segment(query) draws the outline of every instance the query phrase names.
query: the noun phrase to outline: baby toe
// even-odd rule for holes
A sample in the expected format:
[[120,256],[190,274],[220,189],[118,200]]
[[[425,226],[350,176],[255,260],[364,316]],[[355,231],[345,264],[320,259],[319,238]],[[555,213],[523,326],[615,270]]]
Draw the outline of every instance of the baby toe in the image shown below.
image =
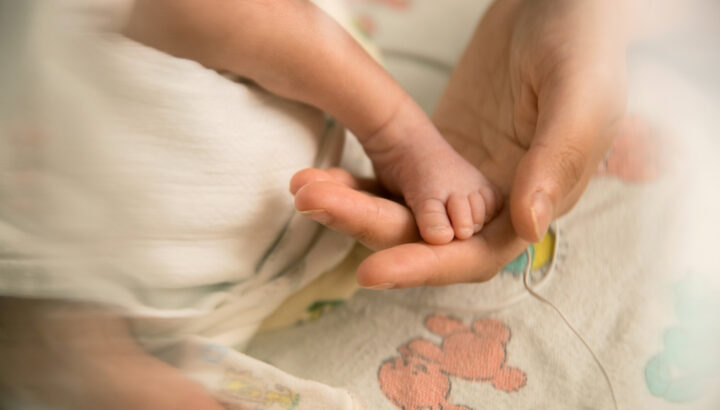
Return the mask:
[[466,195],[458,195],[452,194],[448,200],[447,209],[450,220],[452,224],[455,235],[458,239],[469,239],[475,232],[473,228],[474,223],[473,214],[469,200]]
[[440,200],[436,199],[418,200],[418,206],[412,206],[418,226],[422,238],[428,243],[438,245],[445,244],[451,241],[454,236],[454,232],[452,228],[447,214],[445,204]]
[[473,227],[473,231],[476,233],[480,231],[484,225],[486,218],[486,206],[485,201],[483,197],[480,192],[475,192],[468,195],[468,200],[472,214]]

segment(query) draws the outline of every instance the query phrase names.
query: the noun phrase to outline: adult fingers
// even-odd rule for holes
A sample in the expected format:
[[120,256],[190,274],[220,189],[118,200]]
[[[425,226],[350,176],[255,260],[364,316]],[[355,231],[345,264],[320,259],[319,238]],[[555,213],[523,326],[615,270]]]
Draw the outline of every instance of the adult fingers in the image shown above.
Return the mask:
[[306,184],[297,190],[295,197],[295,207],[302,214],[332,229],[354,238],[367,247],[374,250],[383,249],[410,242],[416,241],[420,239],[414,217],[408,208],[395,202],[358,191],[345,184],[328,180],[317,180]]
[[323,181],[328,181],[337,182],[355,190],[365,191],[375,193],[379,192],[380,188],[375,180],[366,178],[359,178],[354,176],[347,171],[341,168],[330,168],[325,170],[314,168],[308,168],[297,172],[291,179],[289,187],[291,194],[295,195],[302,187],[312,182]]
[[290,187],[297,186],[295,201],[297,211],[335,230],[350,236],[372,249],[380,251],[370,256],[359,266],[357,274],[358,282],[365,287],[381,289],[420,286],[436,286],[489,280],[526,248],[528,243],[517,236],[510,221],[510,216],[507,210],[500,214],[477,235],[465,241],[454,241],[448,245],[434,246],[421,242],[413,215],[408,208],[395,202],[355,190],[359,183],[348,173],[341,170],[336,174],[318,170],[304,170],[295,175]]
[[478,234],[467,240],[461,241],[454,241],[447,245],[435,246],[422,243],[410,243],[379,251],[368,257],[359,267],[357,273],[358,283],[365,287],[376,289],[405,288],[419,286],[439,286],[460,283],[479,282],[489,280],[526,248],[529,244],[517,236],[511,223],[509,212],[505,210]]
[[613,133],[622,115],[624,104],[624,91],[620,80],[611,89],[603,85],[611,83],[607,73],[584,73],[570,78],[560,78],[547,85],[538,96],[538,119],[536,132],[530,147],[518,165],[510,196],[510,206],[513,225],[520,236],[527,240],[537,242],[543,237],[553,219],[570,209],[579,197],[609,147]]

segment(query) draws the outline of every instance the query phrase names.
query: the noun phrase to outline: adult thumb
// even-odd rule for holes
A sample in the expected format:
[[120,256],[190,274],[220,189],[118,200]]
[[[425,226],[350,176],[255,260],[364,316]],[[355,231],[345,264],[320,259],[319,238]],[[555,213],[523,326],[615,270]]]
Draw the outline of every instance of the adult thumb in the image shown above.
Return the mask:
[[566,212],[576,203],[609,147],[624,107],[624,98],[615,91],[600,90],[582,86],[593,81],[587,81],[576,84],[565,83],[538,96],[538,120],[535,134],[528,150],[519,163],[516,170],[510,197],[510,207],[512,223],[519,236],[528,241],[537,242],[544,237],[552,221]]

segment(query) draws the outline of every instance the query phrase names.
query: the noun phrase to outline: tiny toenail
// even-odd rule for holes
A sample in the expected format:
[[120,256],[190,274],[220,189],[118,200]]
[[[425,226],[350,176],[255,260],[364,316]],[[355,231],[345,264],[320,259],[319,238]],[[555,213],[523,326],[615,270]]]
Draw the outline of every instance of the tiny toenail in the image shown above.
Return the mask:
[[308,210],[304,211],[299,211],[297,212],[306,217],[322,224],[328,224],[332,221],[332,217],[327,211],[323,210]]
[[473,226],[474,232],[478,232],[482,229],[483,225],[481,224],[474,224]]
[[472,229],[468,228],[464,228],[460,229],[460,234],[463,236],[469,237],[473,235],[474,233],[474,231]]
[[367,289],[374,290],[386,290],[391,289],[395,287],[395,284],[391,283],[382,283],[376,285],[368,286],[364,287]]
[[451,228],[447,225],[437,225],[430,227],[430,230],[435,231],[444,231],[449,229]]

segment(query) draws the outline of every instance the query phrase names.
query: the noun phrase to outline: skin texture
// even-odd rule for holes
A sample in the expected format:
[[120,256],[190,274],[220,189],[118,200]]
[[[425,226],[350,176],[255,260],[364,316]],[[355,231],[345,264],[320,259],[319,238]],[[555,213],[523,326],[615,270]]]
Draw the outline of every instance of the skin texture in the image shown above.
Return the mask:
[[126,31],[129,37],[174,55],[195,60],[210,68],[228,71],[251,80],[275,94],[312,105],[333,116],[347,126],[358,138],[372,161],[379,179],[387,190],[402,197],[413,211],[423,239],[432,244],[448,243],[454,238],[467,239],[480,229],[500,208],[500,196],[485,177],[450,146],[419,107],[383,69],[331,18],[308,1],[286,0],[225,1],[217,0],[138,0]]
[[[609,146],[624,112],[625,51],[627,39],[624,9],[617,2],[557,0],[547,1],[500,0],[491,7],[480,23],[444,94],[433,117],[434,122],[452,146],[481,171],[509,200],[509,205],[478,234],[467,240],[439,247],[416,241],[402,205],[352,190],[355,186],[350,175],[338,177],[339,169],[325,175],[318,170],[305,170],[295,175],[291,184],[299,211],[316,210],[308,216],[324,215],[318,221],[356,238],[377,251],[358,268],[358,283],[371,288],[401,288],[488,280],[515,257],[531,242],[542,239],[552,220],[568,211],[576,202]],[[367,215],[375,215],[374,220],[365,220]]]

